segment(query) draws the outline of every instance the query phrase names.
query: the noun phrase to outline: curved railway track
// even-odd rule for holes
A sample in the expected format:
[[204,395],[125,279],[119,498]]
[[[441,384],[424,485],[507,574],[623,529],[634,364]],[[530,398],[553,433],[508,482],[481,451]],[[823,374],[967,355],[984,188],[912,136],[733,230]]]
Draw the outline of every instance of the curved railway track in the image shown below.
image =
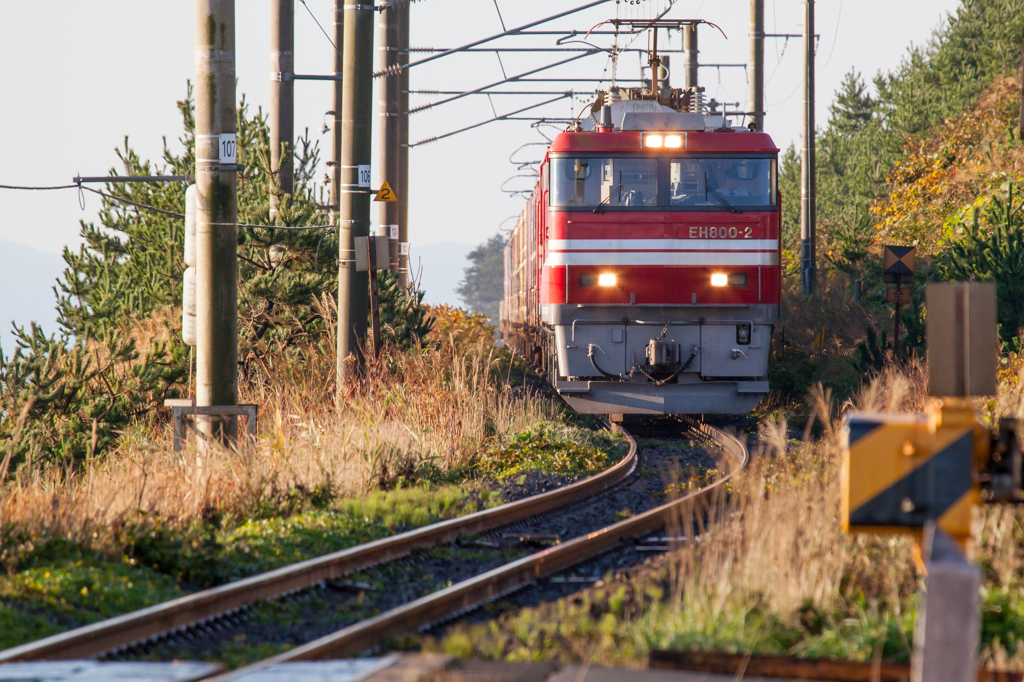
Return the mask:
[[[0,663],[37,660],[60,660],[89,657],[123,649],[232,614],[257,600],[278,597],[344,576],[358,570],[407,556],[415,549],[453,541],[458,537],[492,531],[572,505],[622,482],[636,470],[639,459],[636,440],[623,430],[630,444],[628,455],[608,470],[572,485],[494,508],[368,543],[214,588],[0,652]],[[410,632],[445,619],[605,553],[627,539],[641,537],[666,526],[683,505],[715,491],[746,465],[748,454],[745,445],[734,436],[684,417],[690,436],[716,445],[728,459],[725,473],[705,488],[620,522],[519,559],[344,628],[279,655],[210,679],[229,680],[278,663],[323,659],[354,654],[377,646],[389,635]]]

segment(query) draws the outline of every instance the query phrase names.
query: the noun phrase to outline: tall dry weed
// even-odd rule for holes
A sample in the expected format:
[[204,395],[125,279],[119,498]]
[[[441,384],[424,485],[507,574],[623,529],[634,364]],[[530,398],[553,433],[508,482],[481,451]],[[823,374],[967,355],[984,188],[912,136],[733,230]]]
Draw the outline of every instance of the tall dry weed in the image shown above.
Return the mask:
[[235,448],[199,448],[193,438],[182,453],[172,452],[169,424],[147,424],[123,436],[121,447],[86,469],[39,468],[9,484],[0,499],[0,527],[29,538],[60,537],[95,546],[111,541],[113,528],[127,518],[145,513],[178,525],[213,516],[238,518],[277,513],[312,496],[333,497],[356,495],[425,467],[441,475],[470,465],[492,437],[519,432],[542,420],[558,419],[557,408],[547,401],[509,388],[495,378],[506,358],[479,334],[472,346],[465,343],[434,343],[405,352],[392,348],[364,368],[362,376],[335,390],[334,345],[329,337],[267,356],[261,371],[241,383],[240,400],[261,406],[257,442]]
[[[841,531],[840,514],[841,419],[829,390],[818,385],[813,388],[806,400],[819,427],[808,426],[801,437],[790,428],[784,415],[771,415],[760,424],[750,463],[731,483],[727,491],[705,505],[693,509],[699,522],[697,540],[679,548],[674,557],[674,590],[677,600],[674,613],[662,612],[649,623],[658,638],[717,646],[730,642],[736,646],[754,646],[764,632],[750,632],[750,613],[758,613],[757,623],[768,613],[786,623],[799,623],[808,607],[815,613],[849,612],[865,607],[897,619],[920,583],[912,561],[910,540],[892,537],[850,536]],[[903,409],[921,398],[920,372],[916,369],[904,375],[897,370],[877,376],[855,399],[856,407],[876,410]]]

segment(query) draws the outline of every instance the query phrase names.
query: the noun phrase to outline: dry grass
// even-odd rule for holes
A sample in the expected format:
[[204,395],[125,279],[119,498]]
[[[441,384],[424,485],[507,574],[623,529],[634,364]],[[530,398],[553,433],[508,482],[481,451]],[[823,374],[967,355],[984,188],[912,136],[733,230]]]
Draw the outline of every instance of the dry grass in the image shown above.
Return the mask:
[[442,342],[405,352],[391,348],[365,371],[365,379],[352,381],[335,397],[333,338],[290,350],[264,362],[262,378],[243,385],[240,401],[260,404],[259,436],[254,446],[203,451],[193,442],[180,455],[170,450],[170,425],[143,425],[123,435],[121,445],[104,459],[81,470],[58,468],[39,470],[8,485],[0,501],[0,528],[14,529],[28,537],[58,537],[101,548],[121,520],[142,512],[180,524],[211,517],[241,518],[279,512],[293,502],[315,494],[337,497],[356,495],[425,467],[441,476],[470,464],[493,438],[521,431],[542,420],[558,420],[557,409],[547,401],[511,390],[495,379],[497,371],[509,371],[509,358],[491,347],[490,335],[462,338],[451,335]]
[[[667,608],[647,617],[637,634],[650,642],[718,646],[743,650],[777,650],[784,641],[791,653],[809,653],[819,644],[808,633],[788,632],[781,635],[771,630],[801,628],[801,613],[849,612],[855,602],[863,602],[876,614],[899,619],[901,610],[917,587],[908,539],[844,535],[840,529],[840,423],[829,392],[817,386],[807,400],[822,431],[816,439],[809,438],[810,424],[803,440],[794,439],[785,418],[768,418],[761,423],[750,466],[735,479],[727,498],[695,511],[708,522],[700,540],[678,549],[673,566],[673,600]],[[863,389],[854,401],[859,409],[894,410],[907,406],[915,394],[913,382],[896,372],[887,372]],[[857,657],[856,647],[844,653]]]
[[[636,625],[633,636],[654,646],[692,645],[866,660],[871,657],[906,658],[910,651],[909,633],[923,577],[913,565],[909,536],[844,535],[840,526],[841,422],[829,394],[818,386],[807,399],[820,426],[820,437],[792,438],[784,418],[763,420],[751,466],[737,478],[728,498],[704,509],[709,525],[699,541],[677,551],[673,568],[674,600]],[[1007,603],[986,609],[986,624],[994,613],[999,623],[986,628],[997,634],[1015,627],[1021,600],[1024,514],[1012,507],[991,506],[980,509],[975,533],[973,559],[986,570],[986,604],[1002,593]],[[914,362],[902,367],[891,366],[860,388],[841,410],[884,412],[920,412],[927,402],[926,367]],[[1006,373],[997,399],[978,403],[984,416],[1024,416],[1023,374]],[[1024,646],[1016,640],[1007,654],[1003,643],[988,635],[982,659],[1003,669],[1024,667]],[[808,622],[808,613],[826,616],[827,626]]]

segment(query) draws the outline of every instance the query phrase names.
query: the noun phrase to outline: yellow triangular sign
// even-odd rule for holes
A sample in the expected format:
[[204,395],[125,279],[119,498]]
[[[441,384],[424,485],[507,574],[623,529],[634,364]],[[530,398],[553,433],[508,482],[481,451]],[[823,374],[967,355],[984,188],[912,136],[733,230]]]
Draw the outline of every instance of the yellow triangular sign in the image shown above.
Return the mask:
[[387,181],[385,180],[383,184],[376,194],[374,201],[377,202],[398,202],[397,197]]

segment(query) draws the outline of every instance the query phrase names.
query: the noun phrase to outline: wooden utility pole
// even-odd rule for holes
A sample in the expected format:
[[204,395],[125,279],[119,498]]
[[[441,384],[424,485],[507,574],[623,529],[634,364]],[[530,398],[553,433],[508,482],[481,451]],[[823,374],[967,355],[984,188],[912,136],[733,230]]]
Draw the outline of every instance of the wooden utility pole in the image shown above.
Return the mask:
[[[398,206],[399,244],[408,244],[409,240],[408,228],[409,170],[409,68],[403,68],[398,78],[398,129],[399,183]],[[398,12],[398,64],[404,66],[409,63],[410,23],[411,3],[404,4],[399,3]],[[399,253],[399,282],[403,288],[408,288],[410,267],[408,255]]]
[[804,291],[808,296],[814,293],[815,268],[816,198],[815,127],[815,75],[814,71],[815,57],[814,0],[805,0],[804,32],[804,85],[803,108],[803,133],[801,167],[801,220],[800,224],[802,281]]
[[683,30],[684,42],[684,67],[686,75],[685,84],[687,88],[695,87],[699,84],[698,67],[699,69],[698,54],[698,26],[695,22],[687,25]]
[[339,247],[340,251],[338,308],[337,363],[339,395],[340,389],[352,367],[350,355],[358,360],[367,332],[369,274],[356,271],[354,264],[354,238],[368,236],[370,219],[371,143],[373,109],[372,96],[373,77],[374,9],[373,4],[345,4],[344,19],[343,66],[341,114],[341,151],[338,189]]
[[[235,35],[234,0],[195,0],[195,122],[197,199],[196,222],[197,375],[196,382],[196,406],[232,406],[237,404],[237,234],[236,174]],[[222,443],[228,443],[237,434],[237,417],[198,417],[200,432]]]
[[[384,76],[380,81],[378,123],[380,127],[378,160],[381,180],[387,182],[399,198],[405,193],[400,181],[399,144],[399,83],[400,79],[397,74]],[[378,71],[387,71],[397,63],[399,22],[397,14],[401,11],[395,5],[379,13],[378,24]],[[399,227],[399,206],[397,202],[380,202],[378,221],[381,236],[389,240],[389,269],[397,274],[399,267],[398,259]],[[383,268],[385,264],[377,264]]]
[[749,86],[749,105],[752,113],[750,119],[757,131],[763,130],[764,107],[764,0],[751,0],[750,33],[750,63]]
[[[270,113],[269,117],[271,164],[276,173],[281,195],[293,194],[294,157],[294,0],[271,0],[271,62]],[[272,219],[277,216],[278,194],[272,193],[270,199],[270,215]]]

